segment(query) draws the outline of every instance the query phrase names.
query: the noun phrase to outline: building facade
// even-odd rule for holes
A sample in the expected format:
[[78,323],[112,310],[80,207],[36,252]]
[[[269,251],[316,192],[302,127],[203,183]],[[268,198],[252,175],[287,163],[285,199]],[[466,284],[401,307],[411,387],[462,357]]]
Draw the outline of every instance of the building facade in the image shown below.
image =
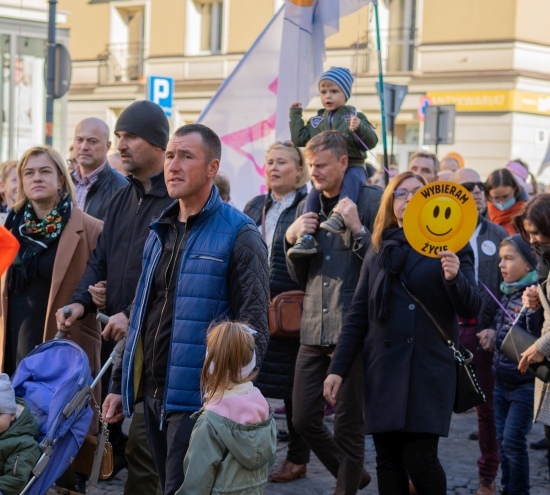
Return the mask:
[[[23,152],[31,146],[40,145],[45,142],[45,108],[46,94],[44,76],[47,42],[48,3],[42,0],[0,0],[0,69],[2,77],[0,87],[0,113],[2,117],[0,135],[0,162],[19,158]],[[60,148],[66,141],[66,107],[67,97],[55,100],[54,107],[54,145]],[[57,29],[57,42],[67,46],[69,34],[68,29]],[[68,23],[64,12],[57,14],[57,23],[61,25]]]
[[[536,172],[548,146],[550,123],[550,35],[544,24],[550,15],[550,2],[542,0],[380,0],[380,14],[383,68],[386,82],[408,86],[408,92],[396,121],[393,147],[396,161],[403,170],[411,153],[423,145],[422,104],[427,101],[434,105],[454,104],[457,112],[454,145],[439,145],[439,156],[455,150],[464,156],[466,166],[476,168],[483,176],[515,157],[524,158]],[[102,118],[112,127],[122,109],[134,100],[146,98],[146,78],[151,75],[175,77],[175,99],[171,127],[194,121],[206,104],[284,1],[276,0],[59,0],[59,8],[67,12],[66,21],[61,27],[70,31],[70,50],[73,60],[73,74],[67,114],[67,133],[70,137],[79,119],[91,116]],[[350,103],[365,112],[374,125],[380,128],[380,108],[375,83],[379,80],[374,19],[371,5],[341,20],[340,32],[328,39],[326,65],[348,66],[357,77]],[[321,104],[316,97],[307,108],[310,115]],[[379,161],[383,150],[380,143],[374,152]]]

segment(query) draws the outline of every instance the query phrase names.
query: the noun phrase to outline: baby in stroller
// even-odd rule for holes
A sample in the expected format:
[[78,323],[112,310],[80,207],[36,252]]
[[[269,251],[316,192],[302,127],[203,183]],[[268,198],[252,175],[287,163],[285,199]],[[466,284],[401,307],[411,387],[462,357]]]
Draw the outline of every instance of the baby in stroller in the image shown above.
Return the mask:
[[23,399],[15,397],[14,391],[7,374],[1,372],[0,377],[0,495],[18,495],[26,485],[32,471],[41,454],[37,440],[39,429],[38,425],[29,408]]

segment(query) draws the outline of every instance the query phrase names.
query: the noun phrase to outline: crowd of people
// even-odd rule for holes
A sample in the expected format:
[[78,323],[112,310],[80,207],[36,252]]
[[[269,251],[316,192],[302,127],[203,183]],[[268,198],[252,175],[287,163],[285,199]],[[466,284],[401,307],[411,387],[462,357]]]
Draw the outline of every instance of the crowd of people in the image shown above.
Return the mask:
[[[135,101],[121,113],[114,128],[119,156],[112,156],[108,125],[94,117],[78,123],[68,163],[49,146],[32,147],[16,162],[6,162],[1,170],[6,226],[20,242],[19,254],[1,281],[0,372],[0,410],[0,493],[17,495],[31,461],[22,465],[17,480],[4,442],[26,420],[26,436],[36,437],[36,428],[20,400],[14,397],[8,378],[32,348],[62,332],[85,349],[95,375],[117,341],[125,340],[123,357],[94,393],[101,399],[103,420],[108,421],[117,470],[128,468],[124,494],[200,495],[210,493],[262,494],[268,481],[288,483],[306,476],[311,450],[336,480],[335,495],[354,494],[372,481],[364,462],[365,434],[373,436],[379,494],[445,495],[447,478],[438,458],[438,440],[449,433],[456,387],[455,357],[438,332],[439,325],[472,354],[486,402],[477,407],[479,448],[477,495],[514,494],[529,494],[529,466],[526,436],[534,420],[545,425],[546,445],[550,452],[550,389],[529,371],[529,366],[550,357],[550,194],[539,193],[526,164],[518,159],[491,173],[485,181],[455,152],[442,159],[424,150],[412,154],[406,170],[368,171],[365,154],[378,140],[366,116],[346,104],[354,81],[348,69],[335,67],[321,76],[319,88],[323,108],[305,124],[299,102],[290,108],[291,141],[273,143],[267,150],[265,170],[266,193],[250,199],[242,213],[230,204],[230,182],[220,171],[221,143],[214,131],[200,124],[183,125],[171,135],[163,109],[149,101]],[[459,184],[472,194],[478,213],[476,229],[466,247],[427,258],[413,249],[403,232],[403,219],[410,200],[422,187],[438,179]],[[299,338],[277,336],[268,317],[270,300],[289,291],[304,291]],[[513,322],[537,338],[518,364],[504,356],[499,349]],[[267,398],[283,399],[288,433],[288,451],[281,465],[273,466],[278,434]],[[334,429],[324,423],[327,404],[334,407]],[[86,479],[77,474],[68,486],[84,490]],[[111,316],[102,328],[94,318],[98,310]],[[132,417],[128,437],[121,432],[124,417]],[[121,160],[123,174],[115,169],[114,160]]]

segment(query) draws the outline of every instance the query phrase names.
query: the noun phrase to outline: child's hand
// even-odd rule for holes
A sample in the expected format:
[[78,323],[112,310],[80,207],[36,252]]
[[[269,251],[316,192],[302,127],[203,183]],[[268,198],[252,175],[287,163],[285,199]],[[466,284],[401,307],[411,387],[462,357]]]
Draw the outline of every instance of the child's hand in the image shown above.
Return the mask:
[[522,304],[528,309],[535,311],[540,305],[540,301],[537,290],[536,286],[533,285],[526,288],[522,296]]
[[360,124],[361,123],[359,118],[356,116],[354,115],[350,117],[349,127],[351,131],[355,131],[359,128]]
[[302,106],[303,105],[299,102],[296,102],[291,104],[291,108],[301,108]]
[[480,342],[481,347],[488,352],[492,352],[494,348],[494,345],[496,341],[496,331],[493,329],[485,329],[480,332],[476,334]]

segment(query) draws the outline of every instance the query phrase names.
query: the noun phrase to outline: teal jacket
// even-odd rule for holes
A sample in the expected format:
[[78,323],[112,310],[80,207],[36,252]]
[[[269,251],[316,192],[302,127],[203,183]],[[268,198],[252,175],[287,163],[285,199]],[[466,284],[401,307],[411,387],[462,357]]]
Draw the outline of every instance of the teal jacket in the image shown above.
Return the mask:
[[0,492],[4,495],[18,495],[26,485],[33,469],[41,454],[37,440],[39,429],[36,421],[23,399],[16,398],[18,408],[16,419],[6,431],[0,435]]
[[302,116],[302,108],[290,107],[290,129],[292,142],[297,146],[301,147],[305,146],[309,140],[318,134],[326,130],[335,130],[344,137],[347,143],[348,153],[348,162],[349,166],[360,166],[365,168],[365,160],[367,151],[363,145],[349,128],[349,121],[351,116],[356,115],[361,121],[359,128],[354,132],[366,145],[371,150],[376,146],[378,139],[373,127],[362,112],[356,112],[354,107],[348,105],[344,105],[334,112],[330,112],[324,109],[320,109],[315,117],[312,117],[305,125]]
[[269,467],[274,463],[276,452],[276,426],[272,410],[266,421],[250,425],[242,425],[208,410],[201,410],[191,417],[198,417],[191,436],[189,449],[184,461],[185,481],[175,495],[220,495],[224,494],[239,495],[264,495]]

